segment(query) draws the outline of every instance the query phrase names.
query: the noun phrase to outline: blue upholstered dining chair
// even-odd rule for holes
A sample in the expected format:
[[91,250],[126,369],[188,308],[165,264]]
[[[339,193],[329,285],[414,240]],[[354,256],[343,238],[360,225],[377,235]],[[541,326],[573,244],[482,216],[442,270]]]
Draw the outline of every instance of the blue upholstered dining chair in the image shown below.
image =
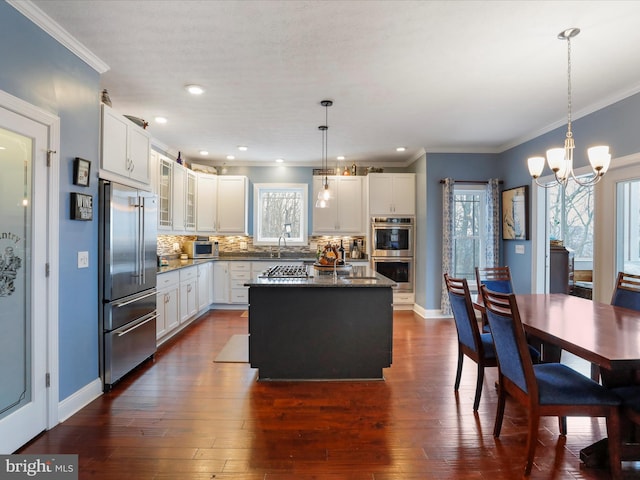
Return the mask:
[[[567,366],[559,363],[545,363],[533,365],[516,301],[516,295],[490,291],[482,285],[481,292],[493,338],[499,371],[499,390],[497,411],[494,428],[494,436],[499,437],[503,420],[507,395],[511,396],[529,410],[528,431],[526,454],[525,477],[530,474],[535,454],[539,427],[539,417],[544,416],[559,416],[560,435],[566,435],[566,416],[606,417],[608,438],[620,440],[620,398],[606,388]],[[609,457],[613,478],[621,478],[620,441],[608,441]]]
[[504,293],[514,293],[511,278],[510,270],[508,266],[499,266],[497,267],[483,267],[485,268],[476,267],[475,272],[478,290],[479,293],[482,285],[486,285],[489,290]]
[[477,412],[481,396],[485,367],[496,367],[497,363],[491,333],[481,333],[474,311],[467,280],[463,278],[453,278],[444,273],[444,278],[457,331],[458,339],[458,356],[457,369],[454,390],[458,391],[460,383],[464,356],[468,357],[477,364],[477,374],[476,389],[473,410]]
[[612,297],[611,304],[614,305],[626,308],[640,311],[640,275],[634,275],[622,272],[619,272],[617,277],[616,284]]

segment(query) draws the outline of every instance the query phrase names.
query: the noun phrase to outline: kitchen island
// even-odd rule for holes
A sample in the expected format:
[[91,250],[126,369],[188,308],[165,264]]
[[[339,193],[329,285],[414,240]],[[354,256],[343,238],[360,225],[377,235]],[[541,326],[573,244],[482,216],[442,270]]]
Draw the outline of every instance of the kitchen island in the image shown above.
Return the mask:
[[304,273],[260,275],[244,285],[249,287],[249,360],[252,367],[258,369],[259,380],[332,380],[383,379],[383,368],[390,367],[392,362],[393,302],[392,289],[394,282],[371,269],[367,264],[343,267],[339,272],[320,272],[308,265],[308,277]]

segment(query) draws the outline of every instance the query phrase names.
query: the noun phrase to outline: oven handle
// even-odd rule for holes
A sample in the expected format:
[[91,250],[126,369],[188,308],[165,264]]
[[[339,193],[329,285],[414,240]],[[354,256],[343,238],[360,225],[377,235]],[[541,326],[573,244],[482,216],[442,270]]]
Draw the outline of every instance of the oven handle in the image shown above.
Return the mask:
[[118,332],[118,337],[124,336],[125,335],[147,323],[152,320],[156,319],[158,316],[158,314],[156,314],[139,323],[121,332]]

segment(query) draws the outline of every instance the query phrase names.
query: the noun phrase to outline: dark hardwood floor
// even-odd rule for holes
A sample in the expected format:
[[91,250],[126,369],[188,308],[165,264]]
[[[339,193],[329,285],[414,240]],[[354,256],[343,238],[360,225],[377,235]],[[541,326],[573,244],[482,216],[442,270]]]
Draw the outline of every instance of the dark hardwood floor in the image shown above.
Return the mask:
[[[395,312],[393,366],[385,371],[386,382],[256,382],[256,371],[242,363],[214,363],[214,359],[232,334],[247,333],[247,319],[238,311],[213,311],[198,320],[177,339],[161,347],[155,357],[75,415],[25,446],[19,453],[79,453],[79,479],[220,480],[390,480],[469,479],[511,480],[522,476],[526,435],[526,413],[513,403],[508,404],[500,440],[491,437],[496,404],[496,369],[487,369],[481,403],[477,416],[472,412],[477,366],[466,359],[459,396],[453,393],[457,350],[454,322],[447,320],[425,320],[410,312]],[[579,449],[607,435],[603,420],[569,418],[567,439],[558,436],[557,418],[543,419],[532,479],[610,479],[607,471],[583,467],[579,459]],[[640,478],[640,465],[624,463],[625,478]]]

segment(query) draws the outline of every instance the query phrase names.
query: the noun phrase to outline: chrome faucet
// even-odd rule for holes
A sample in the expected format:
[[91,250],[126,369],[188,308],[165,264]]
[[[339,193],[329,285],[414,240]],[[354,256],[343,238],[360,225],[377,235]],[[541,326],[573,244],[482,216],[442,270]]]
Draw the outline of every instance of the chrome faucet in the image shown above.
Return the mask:
[[284,241],[284,245],[286,248],[286,238],[282,235],[280,235],[278,239],[278,247],[277,258],[281,258],[281,240]]

